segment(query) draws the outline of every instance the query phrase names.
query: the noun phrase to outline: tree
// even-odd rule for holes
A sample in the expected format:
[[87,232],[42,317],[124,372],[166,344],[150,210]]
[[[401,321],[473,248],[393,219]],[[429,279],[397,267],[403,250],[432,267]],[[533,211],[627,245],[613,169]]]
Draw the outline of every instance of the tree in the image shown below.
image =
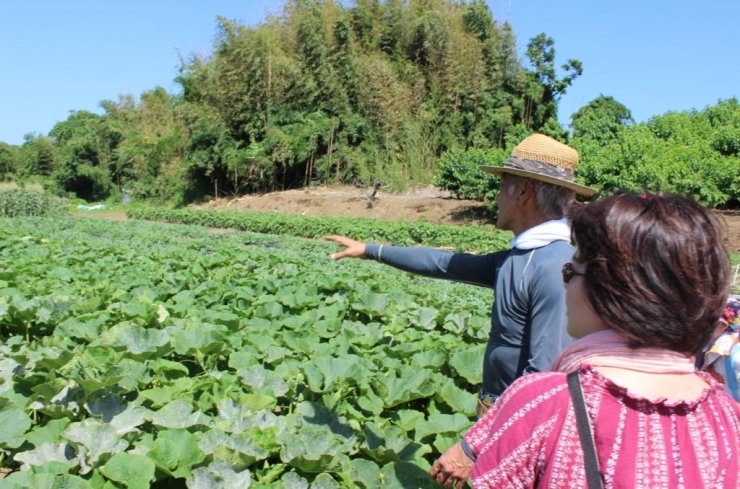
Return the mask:
[[19,156],[19,146],[11,145],[0,141],[0,181],[12,178],[18,170],[20,165]]
[[557,117],[557,103],[562,95],[564,95],[575,79],[582,74],[582,63],[575,59],[570,59],[560,67],[565,73],[563,77],[559,79],[555,66],[555,55],[554,40],[542,32],[530,40],[527,46],[526,55],[533,67],[533,72],[529,73],[525,90],[526,107],[523,119],[526,125],[535,129],[543,126],[547,120]]
[[46,136],[29,133],[24,136],[24,142],[18,153],[18,175],[22,178],[33,175],[48,176],[54,171],[56,164],[56,150],[53,140]]
[[109,196],[112,188],[110,173],[110,164],[113,151],[119,139],[110,133],[104,117],[87,111],[71,112],[67,120],[57,123],[49,133],[56,145],[57,167],[54,172],[54,177],[60,188],[86,200],[104,200]]
[[601,95],[571,115],[571,126],[573,138],[590,139],[601,145],[603,145],[616,138],[622,128],[631,126],[634,121],[628,108],[610,96]]

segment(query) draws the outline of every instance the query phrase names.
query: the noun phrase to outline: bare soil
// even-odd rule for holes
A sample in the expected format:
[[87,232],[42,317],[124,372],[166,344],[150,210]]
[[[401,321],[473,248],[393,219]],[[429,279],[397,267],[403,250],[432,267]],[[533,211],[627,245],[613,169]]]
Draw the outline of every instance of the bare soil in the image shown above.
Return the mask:
[[217,199],[195,207],[202,209],[213,209],[243,211],[257,211],[296,214],[308,216],[332,216],[363,217],[386,220],[416,221],[420,220],[440,224],[495,224],[482,202],[454,199],[448,192],[429,187],[400,194],[391,194],[381,190],[372,198],[372,189],[368,190],[351,187],[312,187],[307,189],[282,191],[260,195],[248,195],[233,199]]
[[[298,214],[308,216],[333,216],[364,217],[387,220],[420,221],[442,224],[484,224],[493,225],[495,221],[481,202],[455,199],[448,192],[430,187],[398,194],[393,194],[380,190],[373,199],[369,198],[372,191],[351,187],[312,187],[307,189],[293,190],[257,195],[249,195],[231,199],[217,199],[193,207],[200,209],[213,209],[239,211],[255,211]],[[733,253],[740,253],[740,211],[726,211],[722,213],[728,225],[729,237],[728,248]],[[123,212],[104,212],[77,213],[77,215],[121,220],[126,218]]]

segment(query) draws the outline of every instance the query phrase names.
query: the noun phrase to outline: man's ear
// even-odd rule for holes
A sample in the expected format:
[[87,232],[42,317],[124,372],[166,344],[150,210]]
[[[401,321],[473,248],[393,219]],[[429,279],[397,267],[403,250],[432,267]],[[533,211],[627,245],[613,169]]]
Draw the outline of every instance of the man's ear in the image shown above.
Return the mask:
[[530,180],[524,180],[521,186],[519,186],[517,195],[520,201],[520,204],[524,204],[531,199],[534,199],[535,194],[534,187],[534,183]]

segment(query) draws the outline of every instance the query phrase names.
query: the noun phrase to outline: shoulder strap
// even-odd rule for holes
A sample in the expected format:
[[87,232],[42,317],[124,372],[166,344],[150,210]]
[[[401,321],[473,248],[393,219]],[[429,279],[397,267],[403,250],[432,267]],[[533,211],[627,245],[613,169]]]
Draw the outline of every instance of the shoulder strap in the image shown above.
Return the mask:
[[589,489],[600,489],[603,487],[593,435],[589,418],[587,411],[580,381],[579,372],[575,371],[567,375],[568,386],[576,417],[576,422],[580,440],[584,454],[584,460],[586,473],[587,485]]

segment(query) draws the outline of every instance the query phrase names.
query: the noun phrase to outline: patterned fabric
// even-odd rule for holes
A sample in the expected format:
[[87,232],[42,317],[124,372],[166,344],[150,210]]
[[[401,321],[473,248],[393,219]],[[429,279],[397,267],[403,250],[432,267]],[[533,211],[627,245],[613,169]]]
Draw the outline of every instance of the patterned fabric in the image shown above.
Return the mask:
[[[609,380],[589,366],[583,366],[580,373],[587,408],[594,423],[596,446],[605,489],[685,488],[690,489],[740,487],[740,408],[708,374],[699,373],[710,386],[698,399],[687,401],[648,400],[629,393]],[[564,372],[546,372],[527,375],[515,381],[490,410],[464,437],[477,458],[471,477],[474,488],[586,488],[583,454]]]
[[728,300],[725,308],[721,316],[721,320],[727,323],[727,327],[735,331],[740,330],[740,298],[737,296],[731,296]]
[[724,330],[705,351],[701,359],[700,368],[709,372],[723,384],[725,392],[733,396],[736,401],[740,401],[740,301],[737,296],[730,296],[719,320],[719,328]]

